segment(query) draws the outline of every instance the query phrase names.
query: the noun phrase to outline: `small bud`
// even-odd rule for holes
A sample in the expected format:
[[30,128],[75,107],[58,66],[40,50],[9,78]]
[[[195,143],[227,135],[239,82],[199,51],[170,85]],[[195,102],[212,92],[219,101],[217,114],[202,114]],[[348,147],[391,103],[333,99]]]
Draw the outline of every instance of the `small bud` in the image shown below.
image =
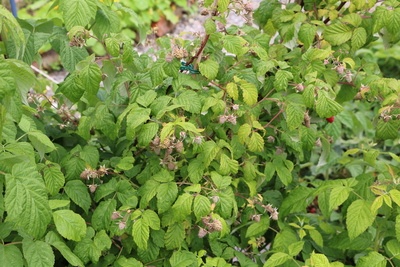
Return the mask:
[[234,125],[236,125],[237,121],[236,122],[237,117],[236,116],[231,114],[232,115],[228,115],[227,120],[229,122],[233,124]]
[[121,230],[125,229],[126,227],[126,222],[122,221],[121,220],[118,224],[118,228]]
[[185,139],[187,135],[187,133],[183,131],[181,131],[180,134],[181,139]]
[[173,171],[174,170],[177,168],[176,164],[173,162],[168,162],[167,166],[169,170]]
[[232,107],[233,110],[239,110],[240,106],[237,104],[233,104]]
[[222,116],[219,116],[219,122],[220,124],[224,124],[227,120],[228,116],[224,115],[220,115]]
[[178,153],[182,153],[184,150],[184,146],[182,141],[177,141],[175,145],[175,148]]
[[197,136],[193,139],[193,143],[197,144],[201,144],[203,141],[203,137],[201,136]]
[[198,235],[199,238],[202,238],[206,236],[208,232],[207,230],[201,227],[200,227]]
[[275,137],[273,136],[268,136],[267,138],[267,142],[270,143],[274,143],[275,141]]
[[305,87],[304,86],[301,82],[300,84],[298,84],[295,86],[296,92],[303,92]]
[[218,231],[218,232],[222,230],[222,225],[221,221],[217,220],[214,220],[210,225],[210,230],[214,231]]
[[336,66],[335,69],[337,72],[337,73],[342,74],[344,74],[345,68],[346,67],[342,64],[340,64]]
[[122,217],[118,211],[114,211],[111,216],[111,220],[115,220]]
[[220,199],[219,196],[213,196],[212,195],[211,200],[215,203],[219,202]]
[[320,138],[318,138],[315,142],[315,146],[320,147],[322,146],[322,143]]
[[261,215],[260,214],[256,214],[251,216],[251,220],[256,221],[254,222],[259,222],[261,218]]
[[200,14],[203,16],[207,16],[209,13],[210,12],[206,9],[202,9],[204,10],[201,10]]
[[93,193],[95,192],[98,186],[99,185],[93,184],[89,184],[91,185],[88,185],[90,192]]
[[382,118],[384,122],[388,122],[391,118],[391,116],[389,115],[386,115],[382,116]]
[[323,64],[326,65],[330,63],[331,62],[327,59],[324,59],[324,60]]

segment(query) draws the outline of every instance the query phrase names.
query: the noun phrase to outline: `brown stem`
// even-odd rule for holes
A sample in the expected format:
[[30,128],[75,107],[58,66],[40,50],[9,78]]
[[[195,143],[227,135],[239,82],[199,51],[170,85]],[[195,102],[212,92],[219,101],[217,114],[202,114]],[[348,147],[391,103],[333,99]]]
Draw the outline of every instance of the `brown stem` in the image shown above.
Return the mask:
[[278,113],[265,125],[262,127],[265,128],[269,127],[270,124],[283,112],[283,109],[280,109]]
[[[345,2],[341,2],[337,8],[335,9],[338,11],[347,3]],[[329,16],[328,18],[327,18],[322,22],[325,24],[327,24],[330,20]]]

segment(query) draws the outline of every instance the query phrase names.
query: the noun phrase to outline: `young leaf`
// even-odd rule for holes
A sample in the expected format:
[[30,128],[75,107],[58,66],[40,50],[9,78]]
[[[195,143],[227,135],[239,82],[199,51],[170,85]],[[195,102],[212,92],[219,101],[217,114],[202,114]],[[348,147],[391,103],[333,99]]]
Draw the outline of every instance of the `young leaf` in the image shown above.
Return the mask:
[[346,201],[349,196],[349,194],[351,191],[351,189],[347,187],[343,186],[339,186],[333,188],[330,194],[329,201],[329,206],[330,210],[331,210],[339,206],[345,201]]
[[80,215],[76,213],[71,210],[58,210],[53,212],[53,217],[55,225],[57,230],[64,238],[75,241],[80,241],[86,234],[86,223],[84,219]]
[[232,82],[231,82],[227,84],[226,89],[227,92],[232,99],[237,100],[239,96],[239,93],[238,88],[236,84]]
[[291,72],[283,70],[278,70],[276,73],[275,78],[274,85],[277,91],[282,91],[287,89],[289,80],[292,79],[293,79],[293,75]]
[[215,79],[218,73],[219,65],[216,61],[212,59],[209,59],[207,60],[199,63],[199,69],[202,75],[211,80]]
[[317,267],[323,267],[330,266],[330,264],[328,258],[324,255],[313,252],[311,254],[310,260],[312,264],[312,266]]
[[260,152],[264,150],[264,140],[261,135],[257,132],[252,132],[250,139],[249,141],[248,139],[248,147],[251,152]]
[[370,205],[364,200],[359,200],[352,202],[347,211],[347,217],[346,222],[350,239],[354,239],[361,234],[370,226],[371,226],[375,219],[375,215],[371,212]]
[[328,97],[327,93],[324,91],[319,91],[318,94],[318,98],[316,104],[316,110],[318,114],[321,118],[328,118],[336,115],[343,110],[343,108],[340,104]]
[[367,38],[367,33],[365,29],[361,27],[354,29],[353,34],[351,40],[351,44],[353,52],[354,51],[362,47],[363,47],[366,42]]
[[175,201],[178,194],[178,188],[175,182],[171,181],[169,182],[160,184],[157,189],[157,205],[158,213],[161,214],[169,210],[172,205]]
[[68,1],[60,1],[60,9],[63,13],[64,21],[68,30],[75,26],[86,26],[90,21],[90,20],[94,18],[96,14],[97,5],[95,0],[72,0]]
[[281,252],[276,252],[267,260],[263,266],[264,267],[273,267],[278,266],[286,262],[292,258],[291,256],[285,253]]
[[154,211],[150,210],[145,210],[142,215],[142,218],[143,220],[151,229],[156,230],[160,230],[160,219],[156,213]]
[[302,105],[300,105],[290,102],[289,103],[286,107],[287,123],[289,130],[294,130],[298,128],[303,123],[304,119],[305,107]]
[[197,221],[200,221],[201,218],[206,216],[210,213],[211,209],[211,205],[210,201],[207,197],[198,194],[198,195],[195,196],[193,206],[193,211],[196,217]]
[[243,54],[243,48],[246,42],[247,41],[242,38],[243,37],[230,35],[225,35],[223,39],[223,45],[226,50],[230,53],[240,56]]
[[149,226],[146,221],[142,218],[135,220],[134,224],[133,222],[132,233],[133,239],[138,247],[141,249],[146,250],[149,238],[150,231]]
[[307,49],[311,46],[315,37],[316,31],[317,33],[317,28],[315,25],[307,24],[302,24],[301,26],[298,34],[299,38],[300,41],[303,42],[304,48]]
[[54,195],[58,193],[60,189],[64,186],[65,181],[65,177],[61,171],[61,167],[57,164],[52,163],[51,165],[47,165],[42,169],[43,173],[44,182],[46,186],[47,191],[51,194],[49,195]]
[[247,229],[246,234],[246,238],[262,236],[268,229],[270,222],[269,218],[267,217],[263,217],[259,222],[255,222],[250,225]]

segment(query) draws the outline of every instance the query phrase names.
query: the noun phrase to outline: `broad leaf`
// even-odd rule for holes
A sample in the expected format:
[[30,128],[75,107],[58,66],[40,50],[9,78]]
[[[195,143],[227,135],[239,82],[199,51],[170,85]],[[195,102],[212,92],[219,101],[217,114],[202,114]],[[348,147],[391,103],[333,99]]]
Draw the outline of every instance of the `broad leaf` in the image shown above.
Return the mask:
[[58,210],[53,212],[53,217],[55,225],[57,230],[64,238],[75,241],[80,241],[86,234],[86,223],[84,219],[78,214],[70,210]]
[[354,239],[361,234],[370,226],[371,226],[375,219],[375,215],[371,211],[370,206],[367,201],[363,200],[356,200],[350,205],[347,211],[347,217],[346,222],[349,232],[348,232],[350,239]]

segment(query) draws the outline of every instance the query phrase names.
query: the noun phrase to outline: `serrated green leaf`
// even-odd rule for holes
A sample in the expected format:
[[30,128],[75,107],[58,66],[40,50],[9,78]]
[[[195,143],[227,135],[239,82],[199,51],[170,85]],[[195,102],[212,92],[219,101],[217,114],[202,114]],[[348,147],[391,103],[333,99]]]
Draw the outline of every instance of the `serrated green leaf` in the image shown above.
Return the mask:
[[68,182],[67,182],[64,188],[64,189],[68,196],[74,203],[80,207],[86,212],[87,214],[91,204],[91,200],[88,188],[81,180],[73,180]]
[[10,58],[22,59],[25,51],[25,39],[24,34],[19,24],[10,11],[9,11],[2,5],[0,5],[0,31],[2,35],[3,41],[6,41],[5,45],[9,54]]
[[180,105],[184,108],[183,109],[194,114],[199,114],[201,110],[201,102],[199,97],[197,93],[193,91],[185,91],[177,97],[174,101],[175,104]]
[[299,31],[298,35],[299,39],[303,44],[305,49],[308,49],[312,44],[314,40],[316,32],[317,32],[317,28],[315,25],[309,24],[302,24]]
[[116,262],[115,262],[114,266],[117,267],[143,267],[143,264],[137,260],[133,258],[128,258],[128,259],[123,256],[120,256]]
[[142,208],[146,208],[151,199],[157,194],[157,189],[160,185],[160,183],[156,181],[151,179],[152,180],[148,180],[144,185],[139,188],[139,193],[142,197],[140,201],[140,207]]
[[85,89],[82,82],[77,75],[73,74],[72,74],[64,80],[64,82],[60,84],[60,86],[58,90],[65,95],[68,99],[74,103],[78,102],[83,95],[85,90]]
[[82,151],[80,151],[80,156],[85,162],[85,164],[90,166],[91,168],[96,169],[97,165],[98,166],[100,155],[99,157],[99,152],[97,148],[96,147],[87,145],[87,146],[84,147]]
[[391,198],[393,202],[395,202],[399,207],[400,205],[400,191],[396,189],[393,189],[389,191],[390,198]]
[[177,249],[181,248],[181,246],[184,240],[185,234],[184,225],[181,223],[176,223],[168,227],[167,231],[164,238],[165,242],[165,245],[166,249],[170,250]]
[[68,206],[70,203],[70,201],[68,200],[59,200],[53,199],[55,200],[49,200],[49,205],[52,210]]
[[105,39],[105,44],[107,51],[111,56],[115,57],[119,56],[120,52],[120,45],[119,41],[115,38],[114,37],[110,37]]
[[204,27],[206,34],[211,34],[215,32],[216,32],[216,26],[214,21],[210,18],[208,18],[204,23]]
[[178,188],[176,184],[177,183],[170,181],[172,182],[163,183],[158,186],[157,191],[157,197],[156,195],[157,201],[157,207],[159,214],[161,214],[169,210],[172,205],[175,201],[178,194]]
[[248,141],[248,139],[251,133],[252,128],[249,124],[245,123],[246,124],[242,124],[239,129],[238,132],[239,141],[243,144],[247,142],[245,141]]
[[98,4],[99,9],[97,10],[96,15],[94,20],[95,22],[92,28],[93,31],[96,36],[101,40],[104,36],[109,35],[112,33],[116,33],[120,28],[120,19],[115,11],[108,7]]
[[28,266],[37,267],[46,267],[46,266],[50,267],[54,266],[55,262],[55,257],[51,246],[47,243],[39,240],[35,241],[31,239],[25,238],[22,242],[22,246],[24,254],[24,258],[27,260]]
[[330,266],[329,260],[328,259],[325,255],[312,252],[310,259],[312,266],[317,267],[323,267]]
[[227,84],[226,89],[227,92],[230,97],[235,100],[238,100],[239,96],[239,93],[238,88],[236,84],[232,82],[231,82]]
[[142,214],[142,218],[145,223],[152,229],[155,230],[159,230],[160,228],[160,219],[157,214],[152,210],[145,210]]
[[302,124],[304,120],[305,106],[296,104],[291,102],[289,102],[289,103],[286,107],[286,116],[287,116],[286,120],[289,130],[294,130],[298,128]]
[[391,120],[387,122],[386,122],[383,120],[379,120],[376,127],[376,137],[379,139],[385,140],[390,139],[396,139],[398,136],[398,130],[399,124],[397,121]]
[[61,238],[61,237],[51,230],[50,232],[48,232],[45,238],[45,241],[49,244],[56,248],[62,255],[72,266],[76,266],[83,267],[85,266],[81,260],[77,257],[65,243]]
[[293,75],[291,72],[283,70],[278,70],[276,73],[275,78],[274,85],[277,91],[282,91],[287,89],[288,85],[290,79],[293,79]]
[[193,197],[192,195],[187,193],[184,193],[178,197],[176,201],[173,205],[172,208],[174,212],[174,218],[176,222],[183,221],[189,214],[190,216],[193,201]]
[[363,47],[366,42],[367,38],[367,33],[365,29],[361,27],[354,29],[353,34],[351,40],[351,45],[353,50],[356,50],[362,47]]
[[348,230],[348,232],[350,239],[354,239],[365,231],[372,224],[375,219],[375,215],[371,212],[369,204],[364,200],[356,200],[350,205],[347,211],[347,216],[346,223]]
[[263,217],[259,222],[255,222],[250,225],[247,229],[246,234],[246,238],[262,236],[268,229],[270,224],[270,221],[268,217]]
[[218,0],[218,3],[217,7],[218,11],[222,13],[223,12],[225,12],[228,8],[228,6],[230,2],[229,0]]
[[47,190],[50,194],[50,195],[54,195],[58,193],[60,189],[64,186],[65,181],[65,177],[64,176],[59,165],[53,163],[50,165],[45,166],[42,170],[43,174],[44,182],[46,186]]
[[154,122],[150,122],[145,124],[141,127],[139,134],[138,132],[138,142],[140,146],[146,146],[151,142],[158,132],[159,126],[160,125]]
[[148,245],[150,230],[149,226],[146,221],[142,218],[135,220],[132,227],[132,233],[133,239],[137,246],[141,249],[146,250]]
[[109,230],[110,225],[112,220],[111,219],[112,214],[116,209],[117,201],[114,199],[106,199],[108,200],[101,201],[99,205],[98,205],[93,213],[91,223],[92,221],[92,227],[96,230]]
[[178,267],[182,267],[193,266],[197,264],[197,258],[195,254],[188,251],[175,251],[169,260],[171,266]]
[[216,61],[212,59],[209,59],[205,61],[199,63],[199,69],[202,75],[211,80],[215,79],[216,78],[218,73],[219,65]]
[[35,149],[42,155],[45,153],[48,153],[56,149],[56,148],[47,135],[44,134],[40,131],[31,131],[27,133],[28,135],[28,137]]
[[84,219],[80,215],[76,213],[71,210],[58,210],[53,212],[53,219],[57,230],[64,238],[75,241],[80,241],[86,234],[86,223]]
[[240,87],[242,91],[243,99],[243,100],[247,105],[252,106],[257,103],[258,95],[257,87],[253,84],[244,80],[241,80],[240,83]]
[[337,23],[330,25],[326,26],[325,30],[324,31],[324,36],[325,40],[331,44],[333,46],[342,44],[349,40],[352,36],[352,32],[351,28],[346,25],[342,23]]
[[218,173],[214,171],[212,172],[211,173],[211,178],[213,182],[218,189],[224,189],[231,185],[232,181],[232,177],[228,176],[223,176]]
[[96,95],[99,89],[100,83],[102,79],[102,73],[99,66],[95,63],[91,62],[88,64],[85,62],[86,63],[84,67],[80,70],[79,69],[78,76],[79,78],[82,82],[83,87],[84,87],[86,92],[91,95]]
[[223,39],[223,45],[227,52],[240,56],[242,55],[244,50],[243,48],[246,43],[246,40],[239,36],[227,35],[225,35]]
[[333,188],[329,196],[329,206],[330,210],[331,210],[341,205],[345,201],[346,201],[349,196],[351,189],[347,187],[343,186],[339,186]]
[[201,159],[194,159],[189,162],[188,169],[188,174],[189,178],[192,183],[199,183],[201,180],[203,176],[204,170],[204,165]]
[[285,253],[281,252],[276,252],[267,260],[263,266],[264,267],[273,267],[278,266],[286,262],[292,258],[291,256]]
[[[75,66],[81,61],[87,58],[89,55],[86,49],[84,48],[74,46],[70,46],[68,42],[64,41],[66,42],[63,42],[60,51],[60,58],[63,66],[67,71],[71,73],[75,70]],[[71,77],[77,76],[75,74],[70,76]],[[74,80],[73,83],[77,83],[77,80]],[[67,87],[72,85],[71,82]],[[84,88],[82,84],[82,86],[84,92]],[[63,82],[62,85],[64,84]],[[64,89],[67,90],[69,89]]]
[[94,0],[72,0],[68,1],[60,1],[60,9],[63,13],[63,17],[66,27],[68,30],[75,26],[85,26],[95,17],[97,8],[96,1]]
[[375,251],[372,251],[368,253],[369,254],[358,259],[357,263],[357,267],[383,267],[387,265],[387,261],[384,256],[379,253]]
[[33,166],[28,162],[14,164],[12,168],[12,173],[5,175],[6,186],[4,202],[7,215],[7,221],[13,222],[27,233],[37,238],[41,238],[44,234],[51,219],[51,211],[48,204],[46,188],[41,176],[37,171],[34,164]]
[[386,27],[390,33],[395,34],[397,34],[400,30],[400,8],[394,8],[396,9],[392,10],[389,9],[386,14],[387,15],[386,20]]
[[21,251],[20,251],[16,245],[11,245],[7,244],[7,245],[0,244],[0,266],[9,266],[22,267],[24,266],[24,262]]
[[292,178],[291,170],[288,169],[284,161],[283,161],[281,157],[276,157],[273,161],[274,167],[275,165],[276,172],[279,178],[283,184],[287,186],[288,185],[292,182],[293,176]]
[[324,91],[319,91],[318,96],[318,98],[316,102],[316,110],[318,114],[321,118],[328,118],[336,115],[343,110],[343,108],[340,104],[328,97],[327,93]]
[[297,257],[295,256],[299,255],[302,250],[304,246],[305,241],[296,241],[298,242],[291,243],[288,247],[288,253],[293,257]]
[[210,213],[211,209],[211,205],[210,200],[206,197],[202,195],[196,195],[194,199],[193,207],[193,211],[196,217],[197,221],[200,221],[202,217],[204,217],[208,215]]
[[252,132],[247,144],[250,151],[253,152],[260,152],[264,150],[264,140],[262,136],[257,132]]
[[321,234],[318,230],[310,230],[308,231],[311,238],[318,246],[323,247],[324,244],[322,235]]

